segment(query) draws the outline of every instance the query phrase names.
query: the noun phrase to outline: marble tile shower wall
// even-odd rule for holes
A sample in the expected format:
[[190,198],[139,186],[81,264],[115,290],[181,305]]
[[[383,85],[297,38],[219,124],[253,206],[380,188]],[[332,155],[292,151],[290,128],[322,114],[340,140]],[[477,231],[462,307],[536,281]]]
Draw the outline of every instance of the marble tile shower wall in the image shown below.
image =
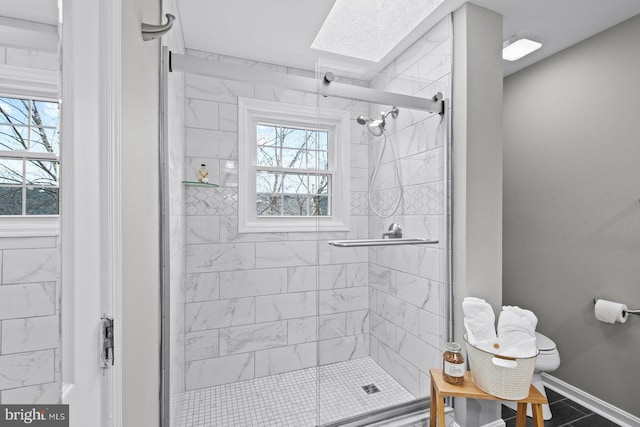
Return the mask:
[[[27,403],[41,403],[46,404],[59,403],[61,396],[60,329],[59,240],[55,237],[26,237],[22,238],[0,238],[0,339],[0,404]],[[25,48],[15,44],[7,45],[0,43],[0,64],[42,70],[54,71],[59,69],[58,56],[56,50]]]
[[[439,366],[446,336],[446,312],[448,291],[444,282],[445,241],[446,237],[444,180],[444,149],[446,142],[446,128],[441,116],[414,110],[401,109],[396,120],[387,120],[388,144],[393,144],[399,159],[403,197],[397,212],[390,218],[384,220],[372,214],[369,219],[370,236],[376,237],[393,222],[401,224],[406,237],[427,237],[441,242],[437,245],[370,248],[369,253],[370,317],[370,350],[372,358],[415,396],[428,396],[430,388],[428,368]],[[450,22],[448,18],[438,24],[388,66],[387,73],[374,79],[372,86],[380,89],[430,98],[437,92],[442,92],[446,99],[451,97],[451,33]],[[400,194],[391,149],[387,147],[372,196],[372,206],[383,213],[391,212]],[[370,174],[377,162],[384,139],[372,137],[369,154]],[[375,116],[390,106],[372,105],[370,113]]]
[[8,238],[0,239],[0,265],[2,273],[0,284],[0,404],[22,403],[58,403],[60,399],[60,300],[58,239],[54,237],[33,238]]
[[[366,248],[337,249],[327,244],[329,239],[366,237],[368,230],[368,211],[366,198],[367,138],[363,128],[355,123],[355,118],[369,109],[367,104],[325,98],[262,84],[241,83],[186,74],[186,180],[194,180],[200,164],[207,164],[210,182],[219,183],[221,187],[187,187],[186,192],[186,349],[186,389],[190,390],[280,373],[367,356],[369,351],[369,319],[368,252]],[[238,154],[237,100],[239,96],[279,101],[292,104],[315,106],[318,101],[323,106],[350,111],[353,122],[351,130],[351,150],[352,230],[347,233],[319,233],[297,233],[282,232],[242,234],[237,233],[237,176],[233,173]],[[314,76],[311,72],[194,51],[187,53],[211,60],[299,75]]]

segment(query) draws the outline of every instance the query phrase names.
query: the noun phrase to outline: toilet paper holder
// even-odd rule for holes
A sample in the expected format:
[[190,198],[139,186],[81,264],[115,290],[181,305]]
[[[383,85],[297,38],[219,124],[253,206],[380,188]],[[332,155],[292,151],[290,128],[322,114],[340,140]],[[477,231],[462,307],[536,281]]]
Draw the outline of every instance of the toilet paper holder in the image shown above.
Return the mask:
[[[633,314],[640,315],[640,309],[628,309],[623,311],[627,314]],[[596,304],[599,298],[594,298],[593,302]]]

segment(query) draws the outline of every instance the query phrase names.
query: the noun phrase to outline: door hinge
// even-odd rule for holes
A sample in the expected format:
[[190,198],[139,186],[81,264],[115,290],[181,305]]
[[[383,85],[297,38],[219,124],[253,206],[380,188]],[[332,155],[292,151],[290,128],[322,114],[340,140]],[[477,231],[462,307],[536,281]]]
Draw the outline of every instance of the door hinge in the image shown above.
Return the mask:
[[114,365],[114,319],[103,314],[102,321],[102,330],[103,334],[102,355],[101,360],[103,368],[107,368]]

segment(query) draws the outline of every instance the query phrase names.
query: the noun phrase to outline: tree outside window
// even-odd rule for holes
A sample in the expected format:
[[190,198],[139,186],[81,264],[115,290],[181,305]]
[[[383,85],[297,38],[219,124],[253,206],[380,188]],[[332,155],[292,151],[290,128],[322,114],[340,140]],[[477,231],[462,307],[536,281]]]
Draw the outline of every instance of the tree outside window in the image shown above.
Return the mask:
[[256,215],[261,216],[330,216],[331,181],[329,172],[328,132],[323,130],[295,128],[260,123],[256,128],[257,149],[256,166]]
[[314,232],[321,231],[334,232],[350,230],[350,112],[343,110],[322,108],[256,99],[238,97],[238,233],[271,232]]
[[60,148],[59,127],[59,103],[51,101],[23,98],[0,97],[0,215],[6,216],[45,215],[57,215],[59,211],[59,162],[58,157]]

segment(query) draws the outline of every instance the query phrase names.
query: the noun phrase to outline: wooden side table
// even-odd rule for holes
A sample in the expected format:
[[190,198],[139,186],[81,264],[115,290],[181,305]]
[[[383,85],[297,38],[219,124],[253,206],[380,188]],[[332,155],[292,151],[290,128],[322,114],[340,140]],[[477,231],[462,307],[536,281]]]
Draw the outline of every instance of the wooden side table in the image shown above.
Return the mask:
[[[430,423],[430,427],[436,427],[436,418],[438,422],[438,427],[445,427],[444,406],[444,397],[448,396],[477,399],[490,400],[505,400],[486,393],[477,387],[472,380],[471,372],[467,371],[464,376],[464,384],[458,386],[447,383],[442,376],[442,369],[429,369],[431,378]],[[527,416],[526,414],[527,404],[532,404],[533,421],[533,425],[537,427],[544,427],[544,422],[542,412],[542,405],[548,403],[546,397],[541,394],[533,385],[531,385],[529,395],[524,399],[518,401],[517,410],[516,427],[525,427]]]

